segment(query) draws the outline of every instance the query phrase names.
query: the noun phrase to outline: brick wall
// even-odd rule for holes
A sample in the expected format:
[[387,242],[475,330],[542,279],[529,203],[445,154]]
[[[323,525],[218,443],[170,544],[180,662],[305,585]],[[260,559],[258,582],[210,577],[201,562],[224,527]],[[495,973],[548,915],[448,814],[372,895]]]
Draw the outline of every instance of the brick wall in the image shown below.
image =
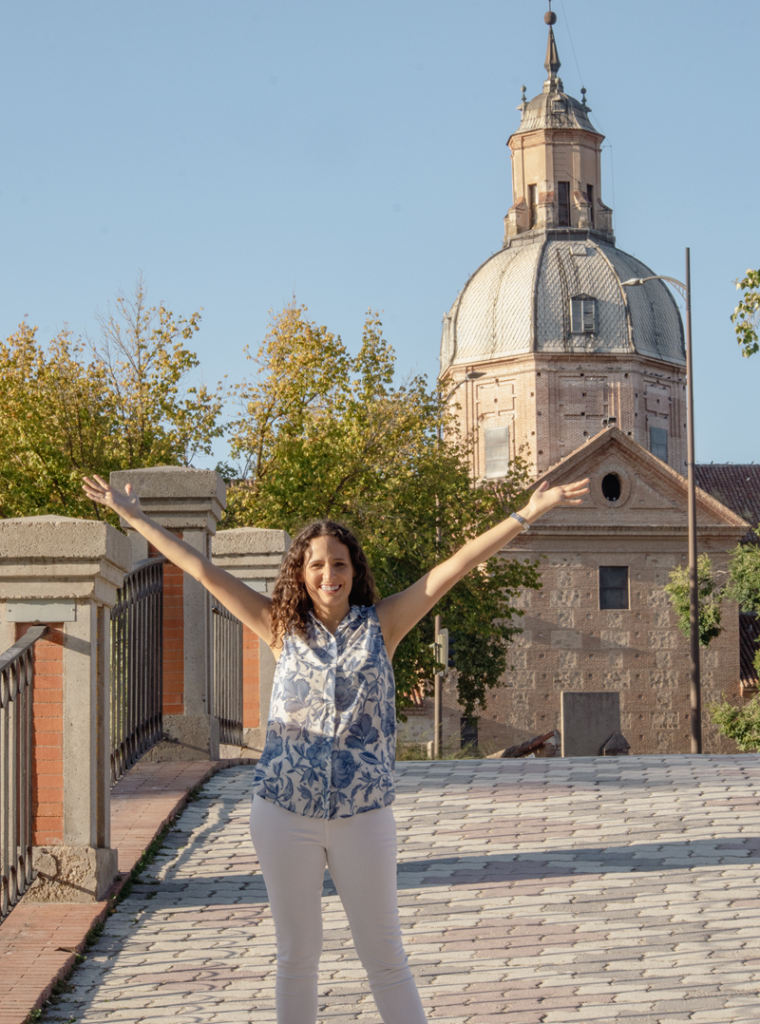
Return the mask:
[[539,476],[603,429],[603,421],[615,416],[617,428],[649,450],[651,426],[668,430],[668,464],[682,474],[686,474],[685,383],[680,367],[639,356],[611,356],[595,354],[553,356],[533,354],[512,359],[478,363],[476,368],[487,375],[462,387],[452,398],[452,405],[459,405],[459,424],[465,436],[474,434],[473,477],[484,476],[484,428],[509,426],[511,458],[521,453]]
[[[45,637],[37,641],[34,648],[35,670],[33,697],[33,814],[32,841],[34,845],[61,844],[63,838],[63,624],[51,624]],[[21,638],[31,628],[31,624],[17,624],[16,640]]]
[[244,625],[243,630],[243,728],[258,728],[260,724],[260,676],[259,639],[254,632]]
[[[168,560],[163,566],[163,714],[184,714],[184,572]],[[150,557],[154,557],[159,553],[151,546],[149,551]],[[181,539],[183,531],[172,531]]]

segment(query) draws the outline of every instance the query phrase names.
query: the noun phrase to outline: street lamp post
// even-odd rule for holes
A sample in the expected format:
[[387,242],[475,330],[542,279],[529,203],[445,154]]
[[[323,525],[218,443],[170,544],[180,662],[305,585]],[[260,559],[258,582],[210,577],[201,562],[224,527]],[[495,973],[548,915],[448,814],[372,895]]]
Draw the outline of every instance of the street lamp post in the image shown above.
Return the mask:
[[655,276],[623,282],[623,286],[638,286],[652,280],[663,280],[678,288],[685,300],[686,308],[687,409],[687,461],[688,529],[690,631],[690,699],[691,753],[702,753],[700,656],[699,645],[699,608],[697,558],[696,488],[695,477],[694,402],[693,379],[690,256],[690,248],[685,249],[685,283],[666,276]]
[[[434,726],[433,755],[436,759],[440,756],[442,745],[442,688],[443,674],[440,670],[434,674]],[[486,374],[482,372],[471,371],[455,384],[453,388],[441,400],[442,407],[447,403],[460,386],[469,381],[478,379]],[[436,655],[440,647],[439,635],[441,631],[441,615],[437,614],[434,620],[434,640]],[[442,419],[439,414],[437,432],[439,446],[442,442]],[[440,548],[441,536],[440,520],[436,527],[437,554]],[[436,494],[436,504],[438,507],[438,498]]]

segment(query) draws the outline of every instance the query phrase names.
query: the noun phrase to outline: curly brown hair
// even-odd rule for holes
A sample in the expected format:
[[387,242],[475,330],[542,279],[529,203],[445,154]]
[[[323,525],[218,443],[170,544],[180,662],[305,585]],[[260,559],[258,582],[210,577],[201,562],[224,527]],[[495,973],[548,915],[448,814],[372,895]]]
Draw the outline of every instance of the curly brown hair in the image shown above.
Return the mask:
[[349,600],[350,605],[374,606],[378,598],[373,575],[359,541],[348,527],[332,520],[326,519],[313,522],[300,530],[294,539],[284,559],[272,596],[270,619],[274,646],[280,646],[284,635],[293,632],[305,639],[307,635],[309,613],[314,606],[303,581],[303,567],[312,539],[323,536],[334,537],[347,547],[355,574]]

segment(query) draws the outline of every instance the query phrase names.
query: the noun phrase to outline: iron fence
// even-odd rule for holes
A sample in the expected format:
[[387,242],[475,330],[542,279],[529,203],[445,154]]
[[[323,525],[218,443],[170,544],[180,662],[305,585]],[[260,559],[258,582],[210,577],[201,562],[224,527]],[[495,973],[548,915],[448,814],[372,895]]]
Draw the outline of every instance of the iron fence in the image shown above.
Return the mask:
[[152,558],[140,562],[125,576],[115,604],[111,610],[111,784],[116,783],[136,761],[163,737],[163,558]]
[[21,896],[33,879],[32,856],[32,763],[32,708],[34,669],[34,645],[47,631],[47,625],[32,626],[20,640],[0,656],[0,850],[2,877],[2,891],[0,895],[0,920]]
[[213,640],[214,662],[213,685],[213,714],[218,718],[220,727],[220,743],[243,745],[243,623],[222,606],[213,605]]

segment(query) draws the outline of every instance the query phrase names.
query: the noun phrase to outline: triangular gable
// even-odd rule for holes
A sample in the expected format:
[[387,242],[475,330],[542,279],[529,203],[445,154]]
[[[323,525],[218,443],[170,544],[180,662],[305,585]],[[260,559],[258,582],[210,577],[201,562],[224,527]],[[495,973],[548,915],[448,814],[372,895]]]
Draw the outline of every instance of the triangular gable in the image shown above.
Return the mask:
[[[592,492],[582,506],[556,508],[551,514],[551,525],[577,527],[581,526],[642,528],[648,525],[665,528],[684,528],[687,505],[687,479],[614,426],[603,430],[540,476],[537,483],[546,480],[551,486],[590,476]],[[737,542],[749,527],[745,520],[706,492],[696,487],[698,529],[710,529],[736,536]],[[620,502],[605,501],[601,493],[601,480],[610,472],[621,477],[622,491]],[[593,508],[593,518],[587,515]]]

